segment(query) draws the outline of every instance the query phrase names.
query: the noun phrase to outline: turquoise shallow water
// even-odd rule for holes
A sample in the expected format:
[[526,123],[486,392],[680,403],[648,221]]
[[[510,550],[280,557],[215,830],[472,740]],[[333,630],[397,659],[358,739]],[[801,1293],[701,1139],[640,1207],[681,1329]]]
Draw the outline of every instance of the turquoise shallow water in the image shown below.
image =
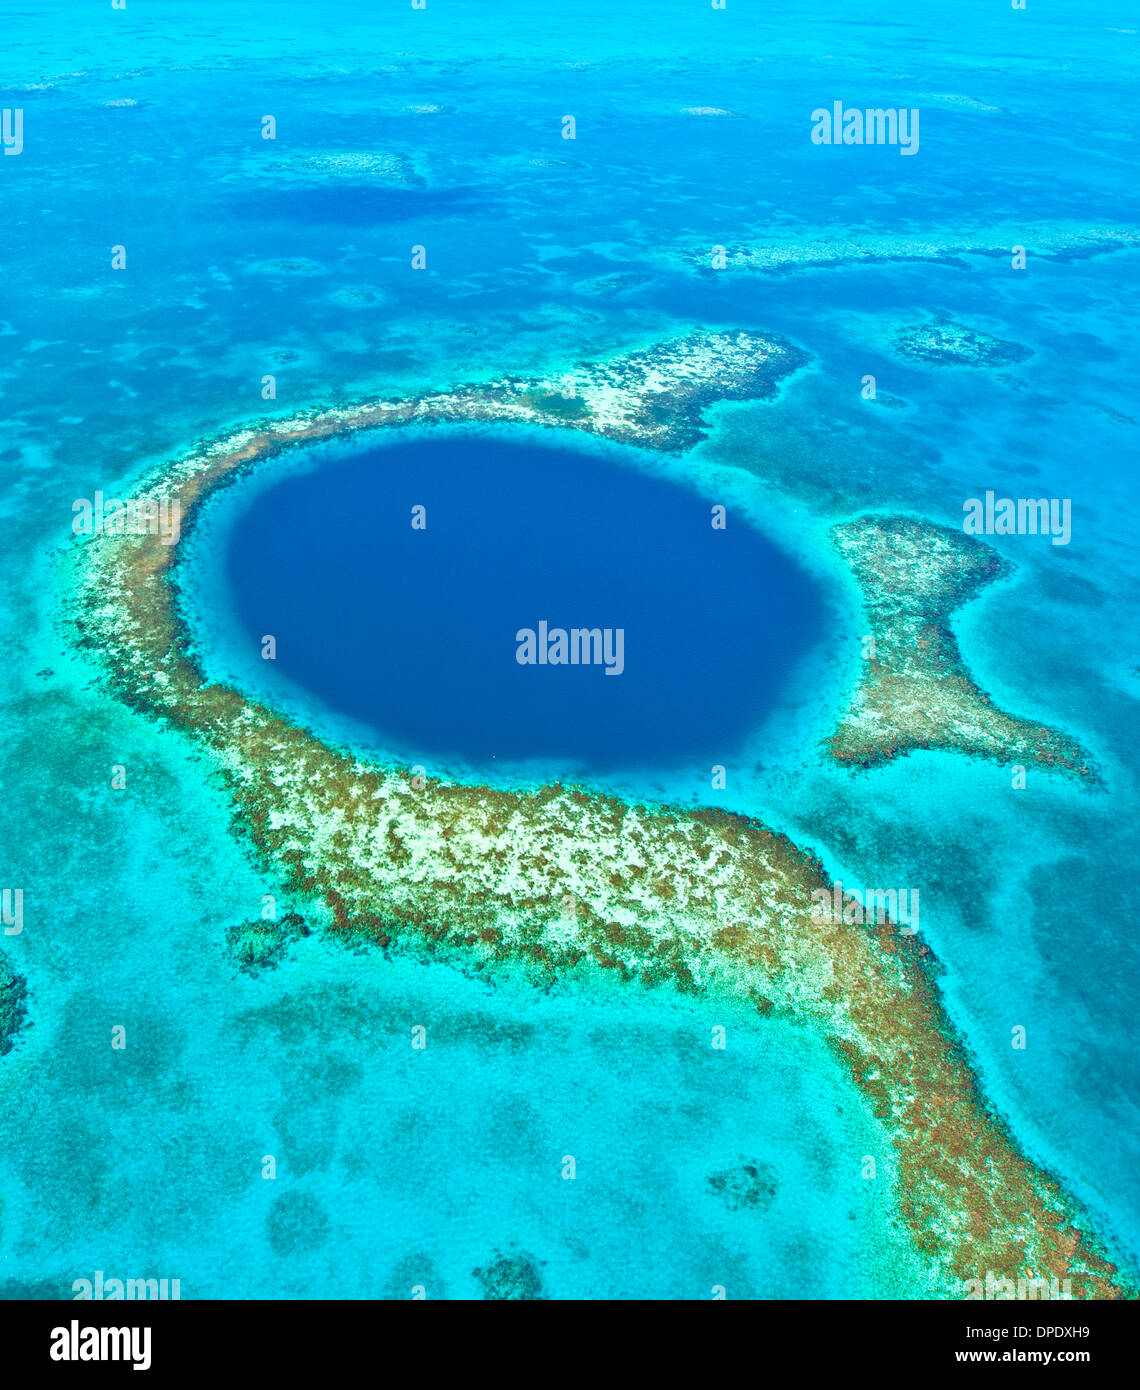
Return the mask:
[[[722,793],[662,766],[607,775],[606,789],[752,812],[791,835],[847,880],[920,885],[924,931],[944,963],[947,1004],[1013,1132],[1085,1203],[1121,1257],[1140,1259],[1140,1129],[1132,1048],[1139,960],[1127,906],[1137,846],[1135,454],[1137,258],[1129,249],[1055,260],[1045,249],[1058,229],[1134,225],[1134,135],[1126,116],[1138,45],[1125,6],[1062,5],[1023,15],[985,4],[813,9],[731,2],[723,15],[686,4],[534,8],[431,3],[424,15],[308,5],[133,4],[123,14],[62,2],[7,15],[2,104],[24,110],[24,153],[0,160],[10,265],[0,297],[0,514],[5,521],[1,883],[25,888],[25,931],[0,947],[29,983],[32,1025],[0,1064],[0,1291],[57,1294],[93,1271],[181,1278],[184,1297],[302,1295],[471,1297],[494,1250],[530,1252],[552,1297],[826,1297],[921,1296],[925,1285],[889,1224],[891,1169],[870,1192],[858,1165],[885,1147],[861,1100],[807,1035],[649,993],[537,995],[531,988],[305,942],[273,973],[241,976],[223,954],[225,928],[256,916],[267,884],[230,837],[224,796],[198,752],[122,709],[66,650],[66,546],[73,499],[115,489],[204,434],[268,413],[497,375],[564,370],[583,357],[713,326],[780,332],[814,357],[773,402],[716,406],[705,443],[656,467],[742,509],[828,588],[836,651],[732,757]],[[956,626],[968,664],[1002,707],[1063,726],[1093,751],[1104,786],[1082,791],[1039,773],[1017,792],[1005,770],[946,754],[918,754],[857,779],[821,765],[815,747],[857,666],[858,612],[826,546],[827,526],[863,508],[903,510],[957,525],[962,499],[986,489],[1073,498],[1073,543],[996,539],[1015,571],[962,614]],[[922,108],[921,152],[813,150],[807,114],[834,99]],[[893,348],[899,330],[939,315],[1032,349],[1025,364],[986,371],[918,363]],[[711,275],[685,255],[760,241],[787,248],[780,273]],[[771,1167],[775,1193],[763,1208],[732,1211],[707,1180],[742,1159]],[[890,260],[901,240],[1003,247],[1022,226],[1031,264],[1017,276],[1004,256]],[[886,260],[805,268],[805,249],[822,240],[873,246]],[[865,372],[902,408],[859,399]],[[278,142],[258,139],[264,113],[277,115]],[[411,245],[428,246],[428,271],[410,270]],[[558,136],[567,110],[580,119],[573,145]],[[730,1029],[723,1055],[707,1042],[714,1023]],[[1031,1045],[1012,1052],[1008,1029],[1021,1023]],[[114,1024],[129,1030],[124,1054],[107,1045]],[[108,268],[115,244],[127,246],[127,271]],[[616,291],[606,275],[645,277]]]

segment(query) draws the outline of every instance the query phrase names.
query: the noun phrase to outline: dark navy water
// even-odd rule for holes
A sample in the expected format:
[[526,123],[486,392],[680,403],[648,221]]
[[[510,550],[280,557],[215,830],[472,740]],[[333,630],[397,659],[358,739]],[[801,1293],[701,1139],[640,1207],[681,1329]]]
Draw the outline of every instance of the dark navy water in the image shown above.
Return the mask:
[[[797,665],[822,635],[825,608],[817,584],[784,552],[731,512],[724,530],[713,529],[710,503],[692,491],[591,451],[476,436],[378,446],[283,479],[264,491],[231,529],[226,559],[235,610],[251,644],[276,637],[274,669],[329,709],[425,755],[453,755],[475,765],[492,760],[552,759],[593,769],[701,758],[715,764],[728,756],[780,700]],[[520,665],[516,633],[547,627],[611,630],[614,643],[597,664]],[[623,631],[624,667],[617,675],[617,629]],[[425,508],[425,529],[412,527],[414,507]]]

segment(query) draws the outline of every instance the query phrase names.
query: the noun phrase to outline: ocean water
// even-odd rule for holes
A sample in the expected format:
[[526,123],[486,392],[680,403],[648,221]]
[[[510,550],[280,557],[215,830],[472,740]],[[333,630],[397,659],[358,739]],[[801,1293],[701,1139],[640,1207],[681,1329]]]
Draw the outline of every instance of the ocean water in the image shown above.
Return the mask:
[[[670,670],[670,690],[693,678],[729,778],[715,792],[663,712],[635,753],[598,714],[557,757],[603,790],[745,811],[788,833],[847,881],[916,884],[951,1015],[1016,1138],[1078,1197],[1125,1264],[1140,1262],[1140,1122],[1134,1044],[1140,959],[1130,906],[1140,820],[1137,752],[1137,311],[1134,92],[1140,41],[1131,6],[953,4],[796,6],[732,0],[723,13],[687,0],[550,7],[429,0],[428,8],[159,0],[123,10],[60,0],[6,8],[1,104],[23,110],[23,151],[0,160],[8,271],[0,288],[0,515],[4,520],[0,885],[24,888],[24,931],[0,947],[28,982],[31,1025],[0,1063],[0,1293],[58,1295],[93,1273],[179,1277],[186,1297],[471,1297],[495,1251],[533,1254],[550,1297],[923,1297],[925,1280],[891,1220],[893,1174],[869,1192],[858,1166],[886,1146],[862,1099],[808,1034],[649,991],[535,991],[307,939],[276,971],[242,976],[224,953],[226,928],[257,916],[268,883],[231,836],[225,795],[199,751],[123,708],[69,647],[66,551],[75,499],[115,491],[200,438],[267,414],[546,371],[708,327],[778,332],[812,355],[772,401],[714,406],[705,442],[678,458],[564,442],[569,472],[666,517],[670,506],[728,506],[738,564],[816,594],[818,637],[765,693],[764,611],[709,612],[716,630],[754,626],[722,688]],[[1001,707],[1062,727],[1092,751],[1103,780],[1087,790],[1040,772],[1014,790],[1008,770],[953,754],[919,753],[860,776],[824,765],[817,749],[857,672],[860,612],[826,540],[830,525],[866,510],[902,511],[958,526],[964,498],[996,492],[1072,499],[1073,539],[992,538],[1013,569],[955,621],[966,662]],[[484,776],[490,753],[442,697],[420,730],[333,697],[327,664],[279,672],[314,724],[364,748],[425,743],[453,776]],[[227,613],[223,547],[236,490],[196,532],[184,592],[207,667],[232,669],[241,616]],[[921,149],[813,147],[809,113],[833,103],[920,108]],[[944,318],[1030,350],[1023,362],[989,368],[926,363],[898,352],[899,333]],[[328,500],[337,474],[374,455],[328,450],[264,483]],[[773,1173],[765,1209],[730,1210],[708,1179],[743,1160]],[[690,621],[725,574],[654,574]],[[712,246],[765,248],[768,268],[710,271]],[[414,593],[415,611],[441,611],[442,568]],[[297,611],[320,597],[277,553]],[[1095,255],[1055,249],[1093,228],[1113,236]],[[395,459],[436,446],[411,435],[375,447]],[[495,450],[557,451],[519,430]],[[603,580],[554,571],[584,602]],[[521,734],[509,757],[526,762],[539,745]],[[723,1055],[706,1041],[716,1023],[730,1028]],[[367,573],[367,547],[334,556]],[[407,1043],[417,1023],[433,1038],[422,1054]],[[625,569],[628,601],[654,602]]]
[[[217,505],[230,513],[222,556],[215,531],[197,549],[207,596],[189,608],[232,617],[234,630],[227,649],[213,637],[200,644],[216,659],[228,654],[242,685],[308,714],[323,706],[369,731],[371,743],[412,763],[459,761],[485,776],[498,773],[495,763],[526,764],[543,780],[587,779],[618,767],[691,765],[694,778],[763,727],[782,690],[824,641],[823,601],[814,580],[755,528],[736,520],[714,528],[712,508],[697,493],[615,460],[615,450],[577,451],[500,432],[448,431],[450,437],[356,448],[261,486],[225,491]],[[548,651],[555,631],[595,630],[587,648]],[[275,638],[273,662],[261,659],[266,634]],[[226,587],[208,585],[221,560]],[[740,596],[748,598],[749,623],[741,625]]]

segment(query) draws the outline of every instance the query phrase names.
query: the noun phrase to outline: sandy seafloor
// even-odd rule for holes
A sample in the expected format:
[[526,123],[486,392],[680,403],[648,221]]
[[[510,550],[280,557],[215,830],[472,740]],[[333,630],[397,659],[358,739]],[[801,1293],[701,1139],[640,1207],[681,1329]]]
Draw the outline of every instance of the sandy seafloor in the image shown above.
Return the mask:
[[[1137,253],[1124,247],[1085,257],[1034,252],[1091,228],[1135,232],[1135,132],[1127,116],[1140,42],[1124,5],[1065,4],[1018,13],[990,4],[795,8],[733,0],[723,14],[689,4],[457,5],[363,15],[355,4],[133,4],[123,13],[67,2],[6,12],[2,103],[24,109],[24,153],[0,160],[7,252],[0,302],[3,715],[0,884],[24,887],[24,932],[0,948],[28,981],[31,1024],[0,1063],[0,1292],[57,1297],[90,1273],[180,1278],[184,1297],[480,1296],[475,1273],[501,1252],[533,1255],[549,1297],[884,1297],[923,1297],[925,1276],[891,1220],[891,1174],[866,1184],[859,1163],[884,1147],[864,1102],[821,1046],[802,1030],[640,989],[551,993],[307,940],[275,971],[242,976],[223,951],[226,926],[255,917],[267,886],[229,834],[226,801],[201,754],[103,695],[95,667],[67,653],[64,566],[73,499],[111,491],[205,435],[266,413],[531,373],[707,328],[752,327],[785,335],[815,358],[770,401],[714,407],[707,440],[685,458],[654,461],[720,493],[833,586],[835,656],[737,756],[720,803],[786,831],[844,881],[921,886],[923,931],[944,963],[946,1004],[1022,1146],[1083,1202],[1115,1257],[1140,1264],[1140,1133],[1133,1041],[1140,977],[1133,897],[1140,804],[1136,747]],[[828,525],[870,507],[958,524],[962,499],[986,489],[1073,499],[1072,544],[1015,537],[994,542],[1016,568],[957,618],[966,663],[1002,708],[1060,726],[1093,752],[1103,783],[1092,790],[1037,771],[1015,792],[1007,769],[954,754],[918,753],[862,775],[825,765],[817,746],[856,672],[857,611],[825,541]],[[921,108],[921,151],[815,149],[808,114],[834,100]],[[891,347],[900,328],[942,316],[1031,349],[1031,359],[994,370],[914,362]],[[760,1209],[730,1210],[707,1177],[744,1159],[771,1166],[776,1191]],[[632,797],[718,800],[691,776],[640,769],[597,784]],[[780,271],[702,274],[682,253],[778,242]],[[892,260],[900,245],[1005,247],[1018,226],[1031,255],[1024,274],[998,256]],[[801,265],[822,240],[876,249],[876,262]],[[186,591],[204,634],[221,629],[206,573]],[[620,272],[647,277],[628,291],[599,296],[593,281]],[[859,399],[866,371],[901,409]],[[224,500],[195,539],[202,571]],[[727,1051],[708,1048],[710,1022],[729,1026]],[[429,246],[428,272],[408,269],[411,244]],[[278,117],[278,141],[257,138],[265,112]],[[111,764],[129,767],[127,791],[110,790]],[[558,138],[563,113],[577,114],[578,140]],[[277,374],[278,400],[260,401],[263,373]],[[129,268],[110,272],[109,247],[123,243]],[[129,1048],[112,1053],[108,1033],[124,1021]],[[413,1053],[407,1037],[422,1022],[431,1045]],[[1009,1048],[1012,1025],[1028,1028],[1027,1050]]]

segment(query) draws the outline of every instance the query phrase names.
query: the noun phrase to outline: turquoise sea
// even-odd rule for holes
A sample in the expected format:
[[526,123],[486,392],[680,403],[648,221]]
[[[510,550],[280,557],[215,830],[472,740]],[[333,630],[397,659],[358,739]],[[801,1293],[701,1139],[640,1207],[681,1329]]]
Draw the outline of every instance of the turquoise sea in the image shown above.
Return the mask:
[[[511,0],[362,5],[352,0],[131,0],[123,11],[81,0],[1,1],[0,105],[22,112],[22,150],[0,159],[5,255],[0,292],[0,637],[6,657],[0,700],[0,888],[23,890],[23,932],[0,938],[0,956],[27,981],[29,1022],[0,1061],[0,1297],[60,1297],[94,1274],[180,1278],[183,1298],[478,1298],[496,1255],[528,1255],[551,1298],[923,1298],[927,1277],[893,1216],[890,1152],[864,1098],[807,1030],[647,989],[530,986],[338,945],[315,932],[271,971],[240,972],[225,949],[226,929],[258,917],[268,882],[232,835],[225,792],[201,751],[116,702],[69,632],[73,501],[117,494],[200,439],[262,417],[485,380],[572,373],[575,364],[711,328],[775,332],[811,356],[770,401],[716,404],[695,450],[663,456],[534,429],[417,432],[299,455],[212,498],[182,561],[181,601],[204,664],[362,752],[411,758],[421,733],[386,730],[296,679],[244,659],[227,545],[255,579],[267,572],[242,545],[242,507],[275,485],[301,487],[362,456],[463,435],[463,448],[572,451],[634,510],[655,492],[720,504],[754,531],[758,584],[778,571],[818,598],[817,629],[787,668],[767,658],[770,614],[744,594],[711,625],[740,660],[692,747],[661,720],[630,759],[577,730],[573,776],[616,795],[743,811],[786,833],[846,883],[916,884],[950,1014],[1018,1143],[1080,1200],[1113,1256],[1140,1275],[1140,1083],[1134,1061],[1140,954],[1133,902],[1140,819],[1137,478],[1140,281],[1134,105],[1140,25],[1124,2],[883,4],[585,0],[560,8]],[[1014,790],[1009,769],[958,754],[922,751],[859,775],[825,763],[819,749],[857,678],[863,616],[827,532],[863,511],[905,513],[958,527],[964,499],[986,491],[1072,499],[1072,539],[990,537],[1012,570],[959,614],[954,625],[968,668],[1001,708],[1067,731],[1092,753],[1102,780],[1090,789],[1038,770]],[[810,142],[811,112],[835,102],[921,110],[920,149],[821,147]],[[461,720],[418,760],[439,776],[528,785],[564,770],[519,741],[497,767]],[[948,322],[1026,351],[990,366],[928,361],[898,350],[902,333]],[[481,566],[466,543],[449,584],[466,596],[511,571],[502,546]],[[734,1205],[712,1179],[744,1162],[768,1175],[763,1201]],[[605,484],[591,473],[561,544],[605,505]],[[449,575],[442,558],[417,606],[448,605]],[[375,648],[376,671],[401,682],[399,653]],[[883,1182],[861,1180],[863,1155],[881,1155]],[[647,564],[642,601],[665,604]]]

